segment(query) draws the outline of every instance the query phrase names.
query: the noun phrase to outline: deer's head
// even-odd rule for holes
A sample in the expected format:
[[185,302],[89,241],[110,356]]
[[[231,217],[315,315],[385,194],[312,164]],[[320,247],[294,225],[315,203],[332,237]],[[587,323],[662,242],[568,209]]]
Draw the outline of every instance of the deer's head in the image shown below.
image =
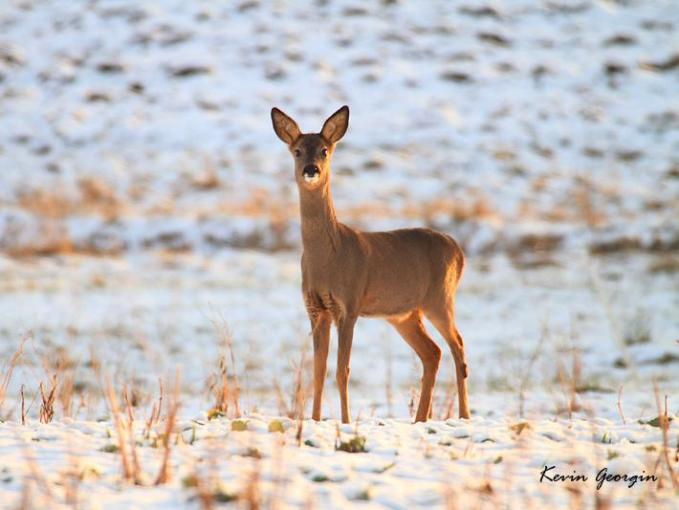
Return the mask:
[[274,130],[277,135],[288,147],[294,159],[295,165],[295,177],[300,188],[312,190],[319,188],[328,182],[330,169],[330,160],[336,144],[344,135],[348,127],[349,115],[349,108],[345,105],[330,116],[324,123],[320,133],[313,133],[303,134],[294,120],[277,108],[272,109],[271,114]]

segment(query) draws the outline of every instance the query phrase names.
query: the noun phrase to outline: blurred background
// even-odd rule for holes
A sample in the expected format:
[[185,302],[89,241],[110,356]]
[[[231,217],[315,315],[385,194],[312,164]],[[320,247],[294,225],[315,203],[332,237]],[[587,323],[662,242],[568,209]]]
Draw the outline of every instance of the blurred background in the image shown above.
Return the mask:
[[0,87],[1,249],[8,254],[45,254],[71,252],[118,254],[133,250],[207,251],[228,247],[270,250],[295,248],[299,241],[296,196],[289,155],[270,130],[269,111],[274,104],[295,117],[304,131],[317,132],[328,114],[346,102],[352,109],[351,128],[334,160],[334,189],[341,218],[367,228],[425,222],[456,234],[469,252],[523,249],[522,240],[545,249],[572,243],[596,249],[623,247],[679,249],[679,147],[677,9],[673,2],[594,1],[436,2],[309,2],[129,2],[117,1],[81,2],[7,1],[0,12]]
[[[373,1],[333,0],[310,2],[245,0],[233,2],[53,1],[7,0],[0,9],[0,346],[8,355],[24,335],[33,339],[35,358],[51,353],[70,358],[73,368],[93,363],[93,349],[121,374],[133,372],[141,384],[179,363],[200,388],[207,366],[216,366],[220,344],[213,323],[227,324],[250,388],[270,391],[269,364],[286,374],[309,333],[299,294],[299,220],[291,157],[272,131],[269,112],[276,105],[295,118],[305,132],[318,132],[324,119],[344,103],[351,107],[350,129],[333,157],[333,192],[340,221],[369,230],[425,225],[448,232],[459,240],[471,261],[459,298],[463,334],[467,339],[476,390],[513,390],[508,371],[519,369],[542,337],[555,346],[554,335],[591,358],[598,387],[616,389],[611,371],[646,364],[661,375],[677,362],[679,239],[679,11],[674,1]],[[356,333],[354,382],[367,407],[386,400],[387,391],[368,385],[370,374],[391,374],[392,356],[394,384],[416,385],[419,369],[412,354],[389,328],[370,322]],[[553,381],[557,371],[552,361],[544,377]],[[403,409],[411,395],[405,390],[398,401]]]

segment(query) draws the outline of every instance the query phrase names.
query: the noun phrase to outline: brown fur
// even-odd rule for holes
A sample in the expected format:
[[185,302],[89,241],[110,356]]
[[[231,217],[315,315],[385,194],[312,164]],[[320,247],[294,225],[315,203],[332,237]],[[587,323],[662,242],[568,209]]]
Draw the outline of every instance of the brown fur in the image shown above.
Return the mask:
[[[455,325],[454,314],[455,292],[463,271],[464,257],[459,245],[448,235],[424,228],[406,229],[384,232],[360,232],[337,221],[330,189],[330,161],[336,144],[348,129],[349,109],[345,105],[327,119],[319,134],[302,134],[294,120],[276,108],[271,112],[275,132],[288,146],[295,160],[295,176],[299,190],[303,248],[302,261],[302,290],[314,337],[314,388],[313,419],[320,420],[321,401],[326,371],[331,322],[335,323],[338,333],[337,382],[340,394],[342,422],[350,422],[348,400],[349,363],[355,322],[361,316],[385,318],[415,351],[423,363],[422,390],[415,421],[426,421],[431,413],[432,392],[442,352],[427,333],[422,322],[423,315],[429,319],[449,345],[455,360],[460,418],[469,418],[466,381],[467,371],[462,338]],[[319,171],[317,180],[310,182],[305,179],[304,168],[314,164]]]

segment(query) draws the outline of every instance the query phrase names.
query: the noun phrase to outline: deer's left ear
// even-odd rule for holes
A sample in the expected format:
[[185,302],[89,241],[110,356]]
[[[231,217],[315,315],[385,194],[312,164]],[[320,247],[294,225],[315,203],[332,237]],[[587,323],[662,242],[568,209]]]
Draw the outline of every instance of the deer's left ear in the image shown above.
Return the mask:
[[340,140],[347,131],[349,119],[349,109],[347,105],[343,106],[329,117],[324,124],[320,134],[329,142],[334,144]]

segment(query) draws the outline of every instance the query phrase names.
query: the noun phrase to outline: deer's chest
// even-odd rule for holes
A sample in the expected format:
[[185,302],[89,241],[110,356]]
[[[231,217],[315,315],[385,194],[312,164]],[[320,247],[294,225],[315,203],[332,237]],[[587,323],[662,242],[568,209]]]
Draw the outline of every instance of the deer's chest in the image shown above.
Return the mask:
[[347,307],[347,295],[348,283],[345,276],[336,264],[331,263],[312,266],[305,264],[303,258],[302,263],[302,289],[305,305],[310,315],[314,315],[323,312],[329,311],[335,321],[343,314]]
[[318,292],[331,292],[336,295],[340,294],[339,290],[347,285],[347,279],[348,275],[351,271],[343,264],[341,255],[337,254],[323,256],[307,257],[305,252],[302,256],[301,262],[302,274],[302,282],[304,290],[312,290]]

